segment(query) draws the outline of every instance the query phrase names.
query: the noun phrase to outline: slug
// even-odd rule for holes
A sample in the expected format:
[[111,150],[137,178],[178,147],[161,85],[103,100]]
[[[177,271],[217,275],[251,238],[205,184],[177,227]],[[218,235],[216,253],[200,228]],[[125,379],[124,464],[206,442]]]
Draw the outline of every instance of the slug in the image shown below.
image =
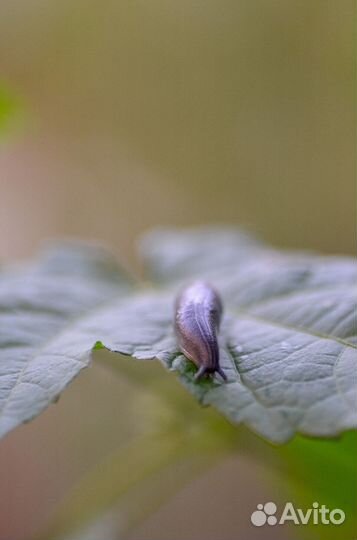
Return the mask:
[[223,310],[221,301],[216,291],[208,283],[201,281],[197,281],[183,289],[176,300],[175,307],[175,330],[180,351],[198,367],[197,371],[194,378],[197,381],[207,374],[213,374],[217,371],[226,382],[227,378],[219,364],[219,350],[217,336],[219,329]]

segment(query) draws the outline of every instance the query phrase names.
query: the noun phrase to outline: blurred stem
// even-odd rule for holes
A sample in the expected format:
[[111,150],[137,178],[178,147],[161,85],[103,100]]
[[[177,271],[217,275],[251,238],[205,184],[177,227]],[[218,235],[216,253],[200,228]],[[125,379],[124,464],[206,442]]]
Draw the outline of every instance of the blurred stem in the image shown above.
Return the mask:
[[[171,467],[176,467],[180,473],[180,483],[185,482],[194,474],[211,464],[225,449],[219,441],[212,440],[212,432],[204,426],[200,427],[195,426],[191,429],[182,430],[176,424],[161,432],[154,432],[136,437],[133,441],[110,456],[87,474],[65,501],[46,532],[41,538],[64,538],[71,533],[89,525],[108,510],[118,503],[125,502],[126,496],[135,489],[139,491],[144,484]],[[158,497],[154,498],[147,507],[131,505],[130,518],[124,526],[125,531],[145,517],[152,506],[157,507],[163,497],[163,493]],[[186,462],[185,467],[177,466]]]

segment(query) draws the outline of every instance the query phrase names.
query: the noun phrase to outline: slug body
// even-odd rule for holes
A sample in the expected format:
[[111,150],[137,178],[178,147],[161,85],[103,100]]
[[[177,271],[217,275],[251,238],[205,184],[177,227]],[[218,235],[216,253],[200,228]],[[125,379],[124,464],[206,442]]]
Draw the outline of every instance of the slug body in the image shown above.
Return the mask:
[[175,329],[180,350],[188,358],[199,368],[195,376],[195,381],[207,374],[213,374],[216,372],[220,374],[224,380],[228,379],[220,367],[219,362],[219,350],[217,338],[217,334],[219,330],[222,314],[222,303],[216,291],[207,283],[201,281],[197,281],[185,288],[177,298],[175,308]]

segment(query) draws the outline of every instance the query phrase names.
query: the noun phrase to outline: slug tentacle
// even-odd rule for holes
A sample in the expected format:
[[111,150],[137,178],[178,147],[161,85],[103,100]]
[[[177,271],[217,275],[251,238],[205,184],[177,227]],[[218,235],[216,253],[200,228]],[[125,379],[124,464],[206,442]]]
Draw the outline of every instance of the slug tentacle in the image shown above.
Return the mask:
[[194,380],[197,381],[201,379],[207,373],[206,368],[205,366],[201,366],[198,370],[194,376]]
[[195,375],[195,382],[207,374],[219,373],[224,380],[228,379],[219,364],[219,350],[217,338],[217,333],[219,329],[222,313],[222,303],[216,291],[209,284],[199,281],[185,288],[177,298],[175,309],[175,329],[180,350],[185,356],[194,362],[199,369]]

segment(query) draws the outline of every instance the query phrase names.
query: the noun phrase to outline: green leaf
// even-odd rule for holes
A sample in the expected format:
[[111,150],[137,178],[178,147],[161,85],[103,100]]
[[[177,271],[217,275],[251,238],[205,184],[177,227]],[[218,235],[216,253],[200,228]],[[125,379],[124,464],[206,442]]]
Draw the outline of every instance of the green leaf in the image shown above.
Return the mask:
[[[253,430],[273,442],[285,442],[297,432],[313,436],[334,436],[356,425],[356,328],[354,319],[356,266],[350,258],[321,256],[304,253],[285,253],[270,248],[242,232],[223,228],[180,231],[156,231],[147,236],[142,243],[145,266],[155,286],[149,289],[132,288],[109,255],[102,250],[81,245],[61,248],[44,257],[37,264],[13,273],[6,271],[1,284],[1,327],[4,336],[1,340],[0,389],[0,434],[36,415],[57,397],[74,376],[90,362],[92,348],[101,346],[143,360],[157,358],[168,368],[179,372],[181,381],[202,404],[213,406],[235,423],[244,422]],[[217,379],[194,382],[195,367],[178,352],[172,325],[174,298],[182,284],[198,277],[208,279],[220,292],[224,300],[225,314],[221,334],[221,364],[228,377],[228,384]]]
[[0,135],[7,131],[10,124],[18,112],[19,104],[18,99],[13,96],[3,85],[0,85]]
[[325,504],[330,508],[341,508],[345,513],[346,517],[345,522],[338,527],[338,536],[334,527],[328,527],[322,524],[317,525],[310,523],[305,534],[305,538],[320,538],[324,540],[334,540],[338,538],[354,538],[357,525],[357,518],[355,510],[357,501],[356,479],[357,469],[356,453],[357,449],[357,431],[350,431],[338,440],[318,440],[309,438],[297,437],[289,444],[279,448],[277,453],[284,464],[284,479],[289,482],[291,491],[290,496],[296,505],[303,508],[309,508],[313,499]]

